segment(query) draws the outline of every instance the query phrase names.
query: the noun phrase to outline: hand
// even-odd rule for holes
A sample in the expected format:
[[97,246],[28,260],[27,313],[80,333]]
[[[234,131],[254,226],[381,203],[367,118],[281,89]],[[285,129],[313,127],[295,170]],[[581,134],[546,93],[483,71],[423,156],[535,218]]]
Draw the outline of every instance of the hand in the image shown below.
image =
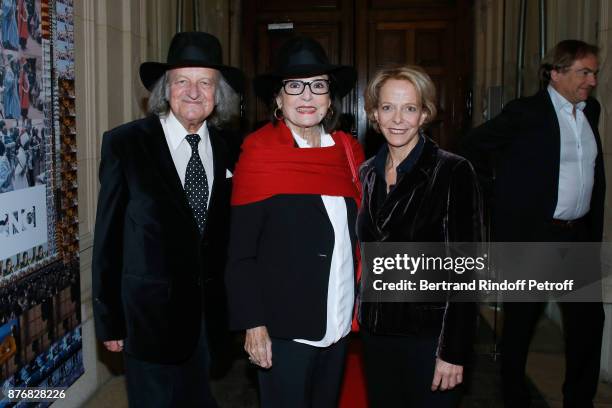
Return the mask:
[[119,352],[123,350],[123,340],[109,340],[111,341],[107,341],[103,342],[104,345],[106,349],[112,352]]
[[244,348],[249,355],[249,360],[254,364],[264,368],[270,368],[272,365],[272,357],[271,340],[268,334],[266,326],[259,326],[257,327],[246,330],[246,336]]
[[443,391],[452,389],[463,381],[463,366],[448,363],[436,357],[436,362],[433,380],[431,388],[432,392],[438,390]]

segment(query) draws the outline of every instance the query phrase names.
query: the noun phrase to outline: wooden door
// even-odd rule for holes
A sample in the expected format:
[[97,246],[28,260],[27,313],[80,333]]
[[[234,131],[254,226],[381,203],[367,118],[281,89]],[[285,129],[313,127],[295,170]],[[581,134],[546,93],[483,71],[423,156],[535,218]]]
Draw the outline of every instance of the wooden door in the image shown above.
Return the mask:
[[[382,137],[371,130],[364,112],[363,92],[369,80],[380,67],[392,64],[414,64],[422,66],[431,76],[437,87],[439,112],[436,121],[429,127],[428,134],[444,148],[453,150],[459,137],[470,123],[469,94],[471,87],[472,53],[472,0],[314,0],[307,2],[297,2],[289,0],[245,0],[243,4],[243,67],[249,79],[260,73],[270,70],[272,55],[287,38],[298,33],[310,36],[321,42],[333,63],[355,66],[358,72],[358,82],[355,90],[344,99],[343,111],[353,117],[356,124],[354,129],[365,146],[367,155],[371,156],[382,142]],[[268,107],[255,98],[251,87],[247,94],[247,118],[249,129],[269,118]]]
[[[321,43],[332,64],[354,65],[353,44],[353,0],[316,0],[308,2],[299,2],[283,0],[257,0],[243,2],[244,28],[244,66],[247,76],[251,80],[260,73],[269,72],[272,68],[272,59],[279,47],[289,38],[299,34],[311,37]],[[247,120],[250,128],[256,127],[270,118],[269,107],[261,100],[255,97],[252,87],[247,91]],[[343,100],[343,112],[352,112],[356,110],[352,94]]]
[[378,69],[383,67],[404,64],[420,65],[431,77],[435,84],[438,98],[438,115],[434,122],[430,124],[427,131],[428,135],[444,148],[452,150],[456,147],[458,137],[465,131],[470,122],[469,104],[471,84],[471,53],[472,35],[470,23],[472,14],[470,0],[357,0],[356,25],[361,28],[356,31],[356,43],[362,47],[356,51],[357,59],[359,97],[358,102],[358,132],[368,155],[374,154],[384,139],[371,129],[363,112],[364,106],[363,90]]

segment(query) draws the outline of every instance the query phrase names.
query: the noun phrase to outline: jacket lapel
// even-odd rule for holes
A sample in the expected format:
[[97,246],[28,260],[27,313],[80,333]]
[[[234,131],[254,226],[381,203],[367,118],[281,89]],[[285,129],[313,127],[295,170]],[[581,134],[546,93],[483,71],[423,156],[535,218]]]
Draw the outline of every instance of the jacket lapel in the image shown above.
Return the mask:
[[401,197],[406,195],[407,191],[415,191],[427,183],[431,178],[431,173],[435,166],[435,160],[437,152],[437,146],[430,140],[426,137],[424,146],[420,156],[411,171],[407,174],[402,175],[396,182],[395,188],[388,194],[383,207],[389,210],[393,209],[397,201],[396,196]]
[[597,148],[598,155],[602,155],[602,150],[601,141],[598,129],[598,124],[599,120],[598,113],[594,111],[593,106],[593,102],[590,97],[586,102],[587,102],[586,106],[584,110],[584,113],[587,119],[595,137]]
[[159,175],[159,181],[165,185],[168,190],[167,199],[175,201],[182,214],[187,217],[194,228],[197,229],[197,225],[191,211],[179,176],[171,156],[165,136],[160,122],[157,116],[151,115],[144,123],[144,129],[145,139],[141,145],[146,152],[147,156],[151,158],[151,168],[157,167]]
[[557,159],[557,165],[559,164],[560,158],[560,136],[560,128],[558,118],[553,104],[547,89],[541,90],[539,96],[541,100],[541,104],[544,110],[544,116],[546,119],[546,128],[551,131],[546,133],[550,135],[553,149],[554,152],[559,152]]
[[214,202],[215,197],[219,194],[219,187],[226,178],[225,150],[223,147],[223,143],[220,139],[219,131],[215,127],[208,126],[208,131],[211,144],[213,159],[214,176],[208,208],[210,210]]
[[387,236],[389,232],[389,223],[392,218],[395,211],[400,209],[397,205],[399,197],[412,197],[416,191],[425,188],[429,180],[433,178],[432,172],[435,171],[436,157],[438,148],[436,144],[426,137],[424,146],[420,156],[411,171],[397,180],[394,189],[388,193],[384,199],[380,201],[377,196],[377,188],[376,183],[381,183],[384,185],[379,188],[386,188],[385,180],[377,177],[374,162],[368,162],[368,168],[365,172],[365,185],[363,193],[369,196],[370,208],[366,209],[372,221],[381,237]]
[[[217,209],[218,205],[223,205],[224,198],[223,195],[229,193],[222,190],[227,183],[226,179],[227,159],[227,150],[219,130],[207,124],[211,146],[213,159],[213,181],[207,211],[207,221],[202,234],[202,238],[211,232],[211,220],[217,216]],[[229,205],[229,201],[225,204]]]
[[542,145],[547,146],[546,149],[550,149],[551,155],[551,182],[554,183],[553,190],[555,191],[554,202],[549,203],[551,206],[549,212],[554,213],[558,200],[558,193],[560,165],[561,143],[560,127],[556,111],[547,88],[544,88],[537,95],[540,100],[539,104],[542,108],[541,116],[545,121],[545,126],[542,132],[542,137],[549,139]]

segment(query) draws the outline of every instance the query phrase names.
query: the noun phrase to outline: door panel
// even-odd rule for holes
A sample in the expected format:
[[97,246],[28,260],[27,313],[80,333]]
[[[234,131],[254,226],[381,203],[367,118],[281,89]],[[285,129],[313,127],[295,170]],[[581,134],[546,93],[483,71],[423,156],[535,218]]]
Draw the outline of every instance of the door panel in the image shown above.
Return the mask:
[[446,46],[452,40],[453,23],[447,21],[429,22],[414,22],[406,23],[400,22],[371,24],[369,60],[367,77],[369,81],[380,68],[405,64],[419,65],[429,74],[435,84],[438,97],[438,114],[435,122],[430,125],[432,129],[430,136],[441,145],[449,145],[446,123],[452,119],[449,113],[446,96],[453,87],[454,83],[454,76],[449,74],[454,72],[454,62],[452,58],[452,54]]
[[[463,126],[465,109],[463,101],[465,97],[462,90],[471,69],[471,61],[468,51],[472,36],[466,13],[471,13],[471,3],[467,0],[425,2],[419,1],[369,0],[357,0],[356,15],[356,26],[367,28],[365,35],[362,30],[356,29],[356,43],[362,45],[367,42],[365,49],[356,48],[356,65],[359,77],[358,86],[360,93],[380,68],[405,64],[421,66],[431,77],[436,87],[438,111],[435,121],[428,126],[427,132],[429,136],[444,148],[454,149]],[[381,137],[374,135],[365,115],[359,111],[358,122],[358,132],[368,155],[374,154],[383,141]],[[358,99],[358,109],[363,111],[364,101],[362,97]]]
[[402,9],[418,7],[425,7],[429,8],[439,6],[454,7],[456,0],[370,0],[370,7],[373,9],[390,9],[388,8]]
[[293,2],[285,0],[257,0],[256,3],[258,12],[265,11],[285,11],[289,10],[294,11],[298,11],[327,10],[339,9],[341,6],[341,0],[317,0],[305,2]]
[[370,57],[369,71],[373,72],[380,68],[388,65],[401,63],[403,61],[414,60],[414,49],[408,45],[415,41],[411,37],[412,32],[408,32],[400,29],[389,29],[383,30],[375,28],[371,32],[370,36],[372,45],[369,53]]

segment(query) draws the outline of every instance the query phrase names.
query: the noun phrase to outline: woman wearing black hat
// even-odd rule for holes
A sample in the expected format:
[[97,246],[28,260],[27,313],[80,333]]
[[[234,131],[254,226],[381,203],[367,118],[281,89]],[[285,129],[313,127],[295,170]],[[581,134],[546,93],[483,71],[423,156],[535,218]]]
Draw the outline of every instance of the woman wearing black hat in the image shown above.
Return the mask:
[[246,138],[234,176],[234,185],[229,258],[226,280],[230,309],[230,325],[235,329],[246,329],[245,349],[252,363],[261,367],[259,373],[262,407],[336,407],[341,381],[354,301],[355,234],[354,229],[360,193],[354,174],[363,157],[362,149],[352,137],[335,129],[339,113],[339,101],[354,85],[356,74],[352,67],[331,65],[320,44],[309,38],[296,37],[288,41],[278,52],[275,71],[255,78],[257,95],[272,100],[273,117],[270,123]]

